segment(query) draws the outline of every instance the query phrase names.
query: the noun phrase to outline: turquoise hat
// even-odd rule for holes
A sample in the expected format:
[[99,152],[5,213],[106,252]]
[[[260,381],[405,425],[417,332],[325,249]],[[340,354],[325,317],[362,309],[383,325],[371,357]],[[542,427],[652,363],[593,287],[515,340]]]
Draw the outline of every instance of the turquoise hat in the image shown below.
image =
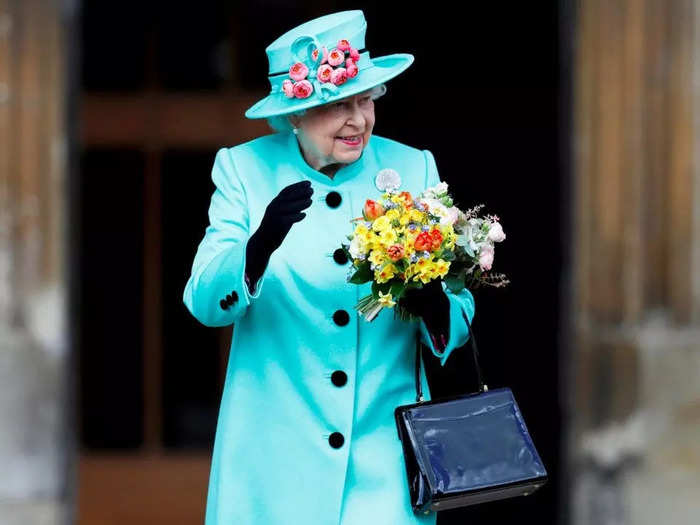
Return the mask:
[[398,75],[410,66],[414,60],[413,55],[404,53],[388,55],[372,59],[368,50],[364,49],[367,24],[362,10],[350,10],[330,14],[308,21],[285,33],[266,48],[269,65],[268,79],[271,85],[270,94],[257,102],[246,111],[245,115],[249,120],[287,114],[331,102],[365,91]]

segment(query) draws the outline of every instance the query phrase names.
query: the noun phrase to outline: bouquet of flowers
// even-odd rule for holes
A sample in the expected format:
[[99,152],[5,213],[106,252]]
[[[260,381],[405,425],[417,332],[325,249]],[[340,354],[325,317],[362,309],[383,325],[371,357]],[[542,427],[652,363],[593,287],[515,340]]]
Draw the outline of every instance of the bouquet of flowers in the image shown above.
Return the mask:
[[415,317],[397,303],[407,289],[420,287],[434,279],[442,278],[454,294],[466,287],[472,289],[484,285],[500,287],[509,283],[504,274],[490,273],[494,258],[495,244],[506,239],[497,215],[487,215],[481,218],[478,214],[484,205],[479,205],[464,212],[454,206],[445,181],[427,189],[414,199],[409,192],[389,188],[378,200],[366,199],[363,210],[363,216],[353,219],[354,231],[346,237],[351,244],[340,244],[353,263],[347,281],[358,285],[372,281],[371,293],[361,299],[355,307],[368,321],[372,321],[383,308],[395,308],[393,312],[405,321]]

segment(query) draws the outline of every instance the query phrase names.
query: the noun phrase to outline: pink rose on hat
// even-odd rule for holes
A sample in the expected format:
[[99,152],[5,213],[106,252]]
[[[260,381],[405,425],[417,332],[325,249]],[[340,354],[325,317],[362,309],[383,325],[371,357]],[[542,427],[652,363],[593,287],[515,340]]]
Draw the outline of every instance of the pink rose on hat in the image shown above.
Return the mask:
[[286,78],[283,82],[282,87],[285,94],[288,98],[294,98],[294,84],[291,80],[287,79]]
[[357,66],[354,61],[350,58],[349,58],[347,59],[346,60],[346,69],[347,77],[350,78],[354,78],[357,74],[359,70]]
[[307,80],[302,80],[294,84],[293,90],[294,94],[297,98],[306,98],[310,96],[313,91],[313,87],[311,83]]
[[293,80],[298,81],[305,79],[309,71],[307,66],[301,62],[297,62],[291,66],[289,70],[289,75]]
[[[328,51],[326,47],[322,45],[322,51],[323,55],[320,64],[324,64],[327,62],[328,56]],[[316,47],[312,53],[312,58],[314,62],[318,59],[318,50]]]
[[331,76],[333,71],[333,67],[327,64],[324,64],[318,68],[317,75],[318,80],[322,82],[331,82]]
[[333,66],[337,66],[343,63],[345,59],[345,55],[344,52],[336,48],[336,49],[331,50],[328,56],[328,63]]
[[[295,62],[289,69],[289,79],[285,79],[282,83],[281,90],[287,98],[308,98],[314,91],[313,82],[328,83],[338,86],[342,85],[349,79],[356,77],[360,71],[357,65],[360,56],[358,50],[353,48],[348,40],[342,39],[337,42],[337,47],[329,52],[325,46],[320,46],[323,56],[317,70],[310,70],[308,66],[302,62]],[[311,54],[314,65],[318,59],[319,48],[315,48]]]
[[331,82],[337,86],[341,85],[347,81],[347,73],[345,68],[339,67],[334,70],[331,74]]

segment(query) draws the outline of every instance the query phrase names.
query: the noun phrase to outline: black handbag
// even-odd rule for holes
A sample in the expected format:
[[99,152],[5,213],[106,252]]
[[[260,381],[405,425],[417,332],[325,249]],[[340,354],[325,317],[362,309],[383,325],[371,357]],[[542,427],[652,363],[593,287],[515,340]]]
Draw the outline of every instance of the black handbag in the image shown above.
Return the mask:
[[507,387],[490,390],[483,381],[474,334],[466,314],[461,312],[468,326],[479,386],[478,392],[424,402],[420,378],[421,340],[417,334],[415,380],[418,403],[396,407],[394,414],[399,438],[402,444],[411,503],[415,514],[467,506],[490,501],[531,494],[545,484],[548,478],[547,472],[536,450],[511,390]]

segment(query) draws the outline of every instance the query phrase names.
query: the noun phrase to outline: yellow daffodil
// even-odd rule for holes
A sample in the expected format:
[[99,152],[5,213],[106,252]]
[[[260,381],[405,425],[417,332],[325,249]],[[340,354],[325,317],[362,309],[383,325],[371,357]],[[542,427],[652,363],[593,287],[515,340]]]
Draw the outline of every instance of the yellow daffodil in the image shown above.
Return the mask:
[[372,228],[375,232],[379,232],[391,227],[391,222],[386,215],[382,215],[375,220],[372,226]]
[[387,264],[383,269],[379,269],[375,270],[374,275],[375,275],[375,279],[378,283],[382,283],[387,282],[394,277],[395,273],[395,267],[391,264]]
[[420,257],[414,264],[416,271],[422,272],[423,271],[429,266],[431,262],[429,258],[424,258]]
[[392,294],[390,293],[384,294],[380,291],[378,291],[379,297],[379,301],[382,306],[391,308],[392,307],[396,304],[392,299]]
[[399,219],[400,215],[400,211],[396,208],[392,208],[386,212],[385,216],[392,221],[395,220]]
[[424,284],[426,284],[432,280],[432,277],[428,274],[419,274],[419,280]]
[[426,218],[425,213],[422,212],[414,208],[412,209],[411,209],[409,213],[410,219],[411,221],[420,223],[424,222]]
[[360,235],[364,242],[370,245],[374,242],[375,238],[375,235],[373,231],[369,230],[367,230],[367,231],[361,234]]
[[406,280],[410,279],[413,275],[415,270],[415,268],[413,264],[409,264],[405,272],[404,272]]
[[369,230],[364,224],[360,223],[355,227],[354,234],[357,235],[362,236],[368,232]]
[[441,277],[443,277],[448,273],[450,265],[450,262],[446,261],[442,259],[440,259],[436,262],[435,266],[436,270],[436,274]]
[[387,229],[380,233],[380,240],[383,246],[387,246],[395,243],[397,238],[395,231],[391,229]]
[[369,257],[369,261],[374,264],[377,265],[381,265],[384,261],[386,257],[384,253],[381,249],[373,249]]

